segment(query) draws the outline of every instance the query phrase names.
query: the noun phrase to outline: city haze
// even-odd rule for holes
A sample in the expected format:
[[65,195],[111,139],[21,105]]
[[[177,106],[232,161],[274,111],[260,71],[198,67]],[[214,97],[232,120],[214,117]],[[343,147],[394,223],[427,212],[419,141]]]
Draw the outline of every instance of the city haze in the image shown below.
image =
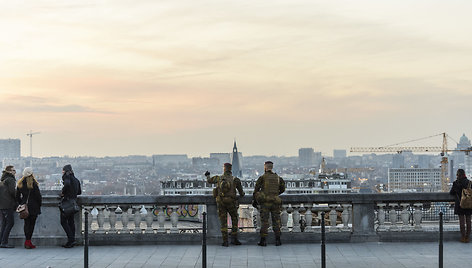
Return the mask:
[[[33,154],[38,157],[57,155],[81,156],[176,154],[183,153],[196,156],[229,151],[235,138],[241,151],[246,155],[298,155],[298,148],[309,147],[329,155],[333,149],[347,149],[351,146],[382,146],[444,132],[458,140],[463,133],[471,137],[470,114],[472,63],[472,30],[471,3],[464,1],[328,1],[259,1],[255,3],[235,1],[184,1],[172,2],[140,1],[139,5],[131,1],[65,3],[61,1],[36,1],[32,2],[1,2],[0,15],[0,111],[4,117],[1,138],[21,138],[23,156],[29,155],[29,141],[26,133],[30,130],[42,132],[33,137]],[[439,138],[427,145],[441,146]]]

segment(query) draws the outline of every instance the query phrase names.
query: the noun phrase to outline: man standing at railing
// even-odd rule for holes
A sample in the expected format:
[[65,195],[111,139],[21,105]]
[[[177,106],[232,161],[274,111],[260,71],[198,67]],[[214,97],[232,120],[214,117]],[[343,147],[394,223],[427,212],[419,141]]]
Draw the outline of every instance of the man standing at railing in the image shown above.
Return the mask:
[[210,177],[210,172],[206,171],[205,175],[207,178],[207,182],[211,184],[216,184],[216,187],[213,191],[213,196],[216,198],[218,214],[220,220],[223,242],[222,246],[228,247],[228,231],[227,214],[230,213],[232,225],[231,238],[231,244],[236,245],[241,245],[241,242],[237,239],[238,231],[238,205],[239,207],[238,199],[236,195],[236,189],[242,198],[245,194],[242,187],[240,179],[232,176],[232,165],[229,163],[225,163],[223,167],[224,172],[223,175]]
[[[65,202],[67,200],[77,200],[77,196],[82,192],[79,180],[75,176],[70,164],[63,166],[63,174],[62,178],[63,182],[63,187],[61,193],[61,202]],[[68,242],[62,246],[65,248],[71,248],[76,245],[75,236],[75,228],[74,213],[68,214],[61,210],[60,215],[61,224],[68,238]]]
[[272,171],[273,167],[273,162],[267,160],[264,165],[265,173],[260,177],[258,179],[256,183],[253,196],[259,205],[261,218],[260,242],[257,244],[260,246],[267,246],[266,239],[268,234],[269,220],[269,215],[271,213],[273,229],[276,240],[275,245],[280,247],[281,243],[280,237],[281,235],[280,229],[281,225],[280,215],[282,202],[279,196],[281,194],[285,191],[285,184],[284,180]]

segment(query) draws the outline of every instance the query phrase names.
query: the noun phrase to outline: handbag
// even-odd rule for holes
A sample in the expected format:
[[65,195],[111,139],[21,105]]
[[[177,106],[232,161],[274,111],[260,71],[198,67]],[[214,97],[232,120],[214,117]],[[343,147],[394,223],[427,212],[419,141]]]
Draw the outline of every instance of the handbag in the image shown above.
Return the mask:
[[460,207],[463,209],[471,209],[472,207],[472,190],[471,188],[472,182],[469,181],[467,188],[462,189],[462,193],[460,203]]
[[80,211],[80,208],[77,203],[76,199],[63,199],[59,205],[60,210],[67,216],[71,216]]
[[20,219],[24,219],[28,218],[29,215],[28,206],[27,207],[28,203],[30,194],[30,190],[28,196],[26,203],[25,204],[21,204],[17,207],[16,212],[20,214],[19,215]]

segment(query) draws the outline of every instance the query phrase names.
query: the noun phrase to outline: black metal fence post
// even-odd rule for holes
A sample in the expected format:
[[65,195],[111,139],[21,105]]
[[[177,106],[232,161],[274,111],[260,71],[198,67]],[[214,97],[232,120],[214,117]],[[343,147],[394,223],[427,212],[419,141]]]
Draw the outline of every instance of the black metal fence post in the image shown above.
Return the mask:
[[325,233],[325,212],[321,212],[321,266],[322,268],[326,268],[326,249],[325,244],[326,240]]
[[207,247],[206,234],[207,228],[206,224],[206,219],[207,213],[205,212],[202,213],[203,217],[203,225],[202,250],[202,268],[206,268],[207,266]]
[[443,268],[443,213],[442,210],[439,214],[439,268]]
[[84,215],[85,219],[84,220],[85,224],[84,231],[84,267],[87,268],[89,267],[89,257],[88,250],[89,244],[88,231],[89,233],[88,226],[88,218],[89,212],[87,211],[85,211]]

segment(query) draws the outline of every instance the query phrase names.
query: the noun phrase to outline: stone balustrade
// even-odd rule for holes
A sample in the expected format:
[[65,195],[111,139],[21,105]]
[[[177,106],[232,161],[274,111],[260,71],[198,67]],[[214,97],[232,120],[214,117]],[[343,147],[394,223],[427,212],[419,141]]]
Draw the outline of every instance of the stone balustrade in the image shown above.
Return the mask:
[[[437,238],[430,233],[437,231],[437,212],[450,209],[449,202],[454,199],[446,193],[406,193],[404,194],[356,194],[282,195],[281,228],[284,240],[296,242],[316,242],[320,240],[320,231],[321,213],[325,212],[327,240],[332,242],[381,241],[432,241]],[[207,235],[210,243],[218,241],[221,236],[215,201],[212,196],[79,196],[79,202],[83,210],[76,215],[77,238],[81,238],[81,233],[85,229],[83,217],[85,210],[89,212],[89,222],[90,244],[131,244],[162,243],[177,244],[200,243],[202,226],[202,212],[206,211],[208,215],[208,226]],[[37,244],[58,245],[67,241],[61,226],[58,207],[59,200],[57,192],[43,192],[43,213],[39,216],[33,239]],[[254,243],[258,238],[257,233],[260,229],[260,218],[258,210],[253,209],[254,223],[241,229],[241,240]],[[452,216],[446,219],[446,227],[445,239],[456,239],[458,227],[457,220]],[[22,221],[17,217],[11,237],[15,244],[23,243]],[[240,198],[240,205],[250,206],[251,197]]]

